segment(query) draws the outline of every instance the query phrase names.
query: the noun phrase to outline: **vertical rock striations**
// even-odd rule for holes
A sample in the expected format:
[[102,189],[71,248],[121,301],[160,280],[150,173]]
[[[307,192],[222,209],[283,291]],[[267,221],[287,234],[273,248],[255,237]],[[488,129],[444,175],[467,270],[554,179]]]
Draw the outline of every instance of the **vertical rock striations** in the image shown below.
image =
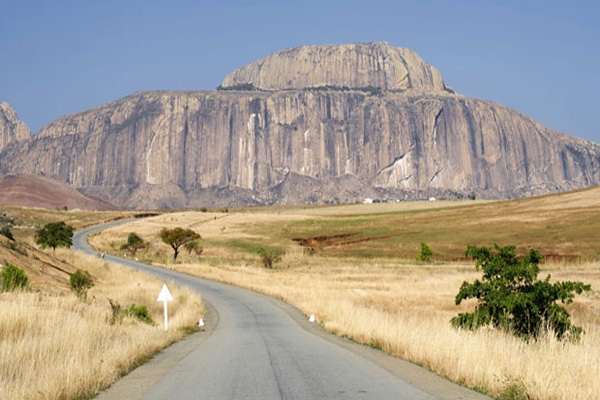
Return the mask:
[[232,73],[223,81],[222,90],[213,92],[143,92],[85,112],[65,116],[47,126],[32,139],[12,144],[0,154],[0,172],[26,172],[57,177],[86,193],[126,208],[157,208],[317,202],[348,202],[376,196],[423,197],[476,195],[491,198],[506,198],[574,189],[600,183],[600,145],[551,131],[532,120],[502,106],[453,94],[433,67],[427,65],[412,51],[380,44],[306,47],[282,51]]

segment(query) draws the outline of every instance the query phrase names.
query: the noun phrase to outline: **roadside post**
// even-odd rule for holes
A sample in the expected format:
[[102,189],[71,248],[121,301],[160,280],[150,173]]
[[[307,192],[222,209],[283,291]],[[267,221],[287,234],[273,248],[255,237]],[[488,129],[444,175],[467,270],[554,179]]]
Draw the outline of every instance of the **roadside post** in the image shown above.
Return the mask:
[[169,301],[173,301],[173,298],[171,294],[166,285],[167,284],[163,284],[163,286],[161,290],[157,300],[158,302],[163,301],[164,303],[164,322],[165,332],[168,328],[168,311],[167,304]]

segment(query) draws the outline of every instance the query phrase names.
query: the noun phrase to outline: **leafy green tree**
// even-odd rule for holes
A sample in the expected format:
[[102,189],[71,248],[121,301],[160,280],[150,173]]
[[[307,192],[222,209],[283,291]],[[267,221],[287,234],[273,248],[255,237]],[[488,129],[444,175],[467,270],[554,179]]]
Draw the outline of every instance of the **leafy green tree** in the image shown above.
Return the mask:
[[171,229],[164,228],[160,231],[159,235],[163,242],[170,246],[174,251],[173,261],[175,262],[177,257],[179,253],[179,248],[183,245],[189,242],[200,239],[201,237],[199,234],[190,229],[184,229],[180,227],[175,228]]
[[544,328],[550,328],[558,339],[569,338],[577,340],[582,332],[582,328],[571,325],[569,312],[556,301],[566,304],[571,303],[575,295],[591,289],[590,285],[586,285],[581,282],[562,282],[550,283],[550,274],[542,281],[537,279],[540,269],[538,264],[544,258],[538,251],[531,249],[528,254],[517,258],[515,246],[500,247],[495,244],[495,250],[485,247],[468,246],[465,255],[476,259],[476,269],[482,268],[483,274],[482,280],[476,280],[472,283],[463,282],[454,302],[458,305],[464,300],[472,298],[479,299],[474,312],[462,313],[450,320],[455,327],[474,329],[487,325],[506,330],[526,339],[537,338]]
[[1,275],[0,273],[1,280],[0,284],[2,291],[6,292],[10,291],[19,290],[27,290],[29,283],[28,277],[23,269],[19,268],[12,264],[8,264],[1,269]]
[[433,254],[433,252],[431,249],[426,243],[422,242],[420,244],[420,252],[418,256],[417,257],[417,261],[426,262],[432,261],[431,260]]
[[145,248],[147,244],[137,233],[131,232],[128,236],[126,243],[121,246],[121,249],[131,252],[134,257],[138,250]]
[[87,297],[87,292],[93,285],[93,281],[90,273],[79,269],[70,276],[70,287],[76,294],[79,298],[85,301]]
[[72,245],[73,231],[73,227],[67,224],[63,221],[59,222],[51,223],[46,224],[46,225],[36,233],[36,243],[43,248],[50,247],[55,251],[56,247],[63,247],[70,248]]

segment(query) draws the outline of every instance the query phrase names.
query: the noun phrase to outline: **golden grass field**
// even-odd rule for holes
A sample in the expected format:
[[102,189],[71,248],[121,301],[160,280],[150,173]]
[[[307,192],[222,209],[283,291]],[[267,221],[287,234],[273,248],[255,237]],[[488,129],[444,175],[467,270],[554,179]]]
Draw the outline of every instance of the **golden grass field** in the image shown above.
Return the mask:
[[[318,322],[330,331],[414,362],[454,381],[494,396],[516,393],[512,398],[551,399],[587,399],[600,397],[600,266],[597,259],[600,249],[597,233],[600,229],[600,188],[565,194],[502,202],[425,202],[317,207],[248,208],[226,212],[177,212],[137,221],[100,234],[92,239],[92,245],[116,253],[130,232],[135,232],[150,243],[150,247],[137,255],[141,260],[176,270],[249,288],[278,297],[296,306],[307,315],[314,314]],[[551,335],[529,343],[489,328],[473,332],[452,329],[448,320],[459,312],[472,308],[473,302],[456,307],[454,300],[462,281],[472,281],[481,276],[463,255],[467,244],[493,246],[494,242],[502,246],[514,244],[522,253],[533,247],[548,255],[539,278],[552,274],[552,280],[579,280],[592,285],[592,291],[577,297],[568,308],[576,325],[583,326],[586,332],[580,343],[557,342]],[[176,264],[171,263],[172,250],[158,239],[160,228],[178,226],[193,229],[202,235],[203,254],[199,256],[182,251]],[[292,238],[352,233],[352,240],[334,242],[310,256]],[[257,247],[280,248],[286,253],[273,269],[264,268],[256,252]],[[426,242],[434,252],[432,263],[418,263],[415,259],[421,242]]]
[[[202,212],[192,211],[172,212],[139,220],[91,238],[93,246],[123,256],[120,248],[130,232],[136,232],[151,244],[135,256],[142,261],[264,292],[289,302],[334,333],[412,361],[461,384],[501,398],[564,399],[600,398],[600,280],[598,232],[600,228],[600,188],[563,194],[504,202],[467,201],[409,202],[383,204],[310,207],[268,207]],[[94,257],[85,257],[69,250],[37,251],[31,235],[45,223],[63,220],[77,228],[135,216],[130,212],[45,211],[37,209],[9,209],[19,222],[13,230],[18,246],[0,240],[0,264],[14,263],[27,270],[34,290],[24,293],[0,293],[0,364],[7,367],[0,368],[0,398],[54,399],[87,398],[189,331],[203,312],[200,299],[184,289],[170,287],[176,301],[170,304],[170,329],[166,335],[161,326],[162,306],[155,300],[162,283],[139,273],[121,269]],[[551,274],[553,280],[579,280],[592,285],[592,291],[578,297],[568,308],[575,324],[583,326],[586,332],[579,344],[558,342],[550,335],[530,344],[492,329],[470,332],[452,329],[448,320],[460,311],[470,309],[475,303],[454,306],[454,298],[462,282],[480,277],[472,262],[462,256],[467,245],[494,245],[516,245],[521,253],[532,247],[547,256],[539,279]],[[182,250],[177,263],[172,263],[172,249],[161,242],[157,234],[163,227],[189,227],[202,235],[202,256]],[[109,298],[125,307],[131,304],[147,304],[156,324],[152,327],[129,317],[111,326]],[[85,303],[78,299],[68,288],[68,276],[78,268],[89,270],[95,281]],[[327,242],[311,256],[293,239],[337,235],[347,238]],[[272,270],[264,268],[256,251],[259,247],[285,250],[285,254]],[[431,263],[416,263],[420,242],[428,243],[434,253]]]
[[[165,347],[193,331],[204,311],[200,297],[186,289],[169,285],[175,301],[169,303],[169,330],[165,332],[163,322],[163,305],[155,301],[163,283],[155,278],[111,264],[96,257],[85,256],[70,250],[60,249],[56,251],[36,252],[26,231],[30,226],[23,230],[15,229],[15,234],[22,242],[17,241],[21,253],[29,255],[30,259],[12,257],[30,276],[34,276],[33,268],[42,271],[31,283],[32,291],[0,293],[0,399],[77,399],[90,398]],[[89,290],[86,301],[81,300],[66,286],[63,269],[73,272],[77,267],[90,272],[95,285]],[[131,305],[146,305],[155,323],[150,325],[128,316],[111,324],[112,310],[109,299],[125,308]],[[13,256],[3,239],[0,245],[0,264]]]

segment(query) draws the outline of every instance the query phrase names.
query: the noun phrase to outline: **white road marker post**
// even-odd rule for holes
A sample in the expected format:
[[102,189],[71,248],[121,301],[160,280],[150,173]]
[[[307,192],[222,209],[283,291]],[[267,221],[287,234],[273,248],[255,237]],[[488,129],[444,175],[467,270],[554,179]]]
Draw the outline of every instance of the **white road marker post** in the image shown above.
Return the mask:
[[168,317],[167,302],[169,301],[173,301],[173,298],[166,285],[167,284],[163,284],[163,286],[157,300],[158,302],[163,301],[164,303],[164,320],[165,332],[168,328]]

